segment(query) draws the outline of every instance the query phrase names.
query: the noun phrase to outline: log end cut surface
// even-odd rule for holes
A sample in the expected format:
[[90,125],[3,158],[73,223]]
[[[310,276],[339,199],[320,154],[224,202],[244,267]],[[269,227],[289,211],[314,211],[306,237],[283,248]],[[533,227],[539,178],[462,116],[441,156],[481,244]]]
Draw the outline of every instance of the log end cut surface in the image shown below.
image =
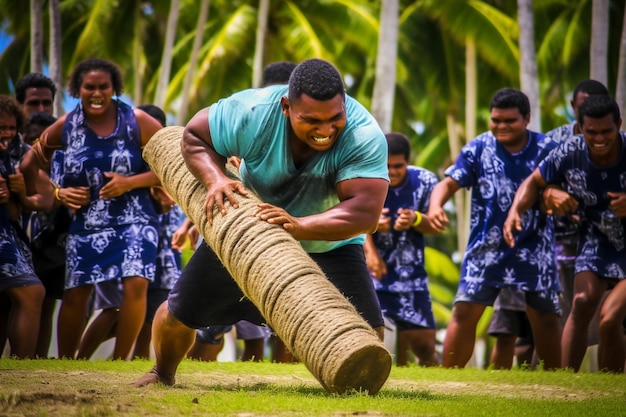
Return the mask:
[[375,395],[384,384],[390,374],[392,363],[392,359],[390,353],[381,345],[369,345],[355,351],[348,357],[343,359],[339,369],[335,372],[333,380],[328,382],[327,390],[331,392],[343,393],[353,390],[361,392],[366,391],[371,395]]

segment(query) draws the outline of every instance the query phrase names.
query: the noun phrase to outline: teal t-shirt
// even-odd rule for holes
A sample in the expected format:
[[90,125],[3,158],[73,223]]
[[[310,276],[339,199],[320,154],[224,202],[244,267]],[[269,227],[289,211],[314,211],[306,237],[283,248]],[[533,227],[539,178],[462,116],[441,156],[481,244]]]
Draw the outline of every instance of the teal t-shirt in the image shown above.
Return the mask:
[[[323,212],[339,203],[335,185],[342,181],[357,178],[380,178],[388,180],[386,140],[376,121],[362,105],[350,97],[346,97],[347,124],[333,147],[327,151],[315,153],[300,169],[295,167],[289,145],[287,119],[282,112],[280,102],[282,96],[288,94],[287,86],[272,86],[267,88],[243,90],[210,106],[208,119],[214,148],[221,155],[227,157],[236,156],[242,159],[240,170],[242,182],[263,201],[282,208],[297,218]],[[341,241],[300,241],[308,253],[323,253],[349,243],[363,244],[364,235]]]

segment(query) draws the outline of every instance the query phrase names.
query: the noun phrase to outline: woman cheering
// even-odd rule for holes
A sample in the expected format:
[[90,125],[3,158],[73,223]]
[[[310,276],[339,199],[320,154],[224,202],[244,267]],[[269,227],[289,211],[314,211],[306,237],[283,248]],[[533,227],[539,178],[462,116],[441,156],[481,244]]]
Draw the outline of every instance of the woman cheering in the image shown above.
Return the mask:
[[56,185],[55,198],[74,212],[66,246],[67,265],[64,293],[58,321],[58,357],[74,358],[86,320],[88,301],[95,284],[114,279],[123,284],[123,294],[116,331],[116,340],[113,359],[127,359],[144,320],[148,283],[154,278],[158,232],[157,214],[149,196],[149,188],[160,183],[142,158],[141,149],[161,126],[158,121],[139,109],[134,109],[118,99],[123,89],[120,70],[113,63],[99,59],[89,59],[78,64],[70,76],[68,88],[71,95],[81,99],[75,109],[62,117],[43,132],[40,139],[25,156],[22,166],[29,194],[36,192],[34,180],[37,169],[49,170],[50,162],[54,150],[59,149],[64,153],[61,183]]

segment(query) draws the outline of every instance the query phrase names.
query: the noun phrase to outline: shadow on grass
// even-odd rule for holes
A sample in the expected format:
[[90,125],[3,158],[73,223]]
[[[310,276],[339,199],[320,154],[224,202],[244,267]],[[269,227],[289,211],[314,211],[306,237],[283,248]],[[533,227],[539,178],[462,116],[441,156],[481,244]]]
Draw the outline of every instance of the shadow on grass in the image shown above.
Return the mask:
[[304,396],[310,398],[344,398],[365,397],[392,400],[398,400],[403,399],[414,400],[431,401],[450,400],[455,398],[455,395],[447,394],[434,394],[428,391],[423,390],[385,389],[381,390],[378,394],[372,397],[368,395],[367,391],[358,391],[354,390],[341,394],[327,392],[321,387],[316,387],[308,385],[294,385],[288,386],[266,382],[248,383],[242,383],[242,380],[235,383],[223,384],[179,384],[175,385],[175,389],[187,390],[195,388],[208,392],[222,392],[226,393],[241,392],[254,392],[285,396]]

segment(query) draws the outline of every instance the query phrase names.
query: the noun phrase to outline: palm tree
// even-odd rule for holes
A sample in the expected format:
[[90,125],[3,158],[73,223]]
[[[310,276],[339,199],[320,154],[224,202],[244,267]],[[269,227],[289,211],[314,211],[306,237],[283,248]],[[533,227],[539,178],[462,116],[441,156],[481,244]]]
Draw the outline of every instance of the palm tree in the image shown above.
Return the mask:
[[[348,86],[349,94],[365,97],[368,104],[371,100],[371,88],[360,90],[362,77],[376,57],[370,46],[377,40],[377,28],[376,17],[371,12],[375,9],[368,3],[357,3],[346,0],[340,0],[329,3],[311,2],[270,2],[268,23],[262,63],[286,60],[297,62],[313,57],[319,57],[333,61],[347,78],[355,81]],[[254,69],[255,34],[258,26],[257,1],[228,2],[224,1],[215,6],[205,32],[205,40],[199,52],[196,76],[190,88],[184,91],[190,91],[188,111],[192,113],[218,99],[235,91],[250,87]],[[178,39],[174,51],[174,66],[178,64],[169,84],[167,103],[178,102],[187,66],[191,37],[187,35]],[[373,81],[373,72],[368,74]]]
[[161,63],[158,83],[155,95],[154,104],[163,109],[165,103],[167,90],[170,79],[172,60],[172,49],[175,41],[176,31],[179,13],[179,0],[171,0],[167,23],[165,42],[163,48],[163,52],[161,58]]
[[[510,28],[516,26],[514,20],[485,2],[448,1],[444,2],[422,0],[414,2],[404,9],[401,16],[398,81],[398,96],[395,107],[395,128],[407,132],[414,132],[412,122],[418,121],[426,128],[423,133],[414,133],[412,137],[419,156],[417,164],[439,173],[456,157],[465,141],[475,136],[477,125],[482,130],[487,129],[485,111],[477,111],[477,103],[481,104],[480,108],[485,109],[494,91],[504,85],[509,84],[518,77],[518,52],[514,40],[517,33]],[[461,255],[467,242],[469,218],[469,202],[464,193],[456,193],[456,216],[455,233],[450,237],[454,240],[441,243],[447,247],[457,248]],[[470,129],[464,130],[462,126],[463,115],[467,116],[466,125]]]
[[529,98],[531,110],[531,118],[529,128],[535,131],[541,131],[541,111],[538,76],[535,47],[534,38],[534,28],[533,7],[532,0],[517,0],[518,8],[518,22],[520,34],[519,38],[520,50],[520,79],[521,89]]
[[9,39],[9,43],[0,56],[0,91],[4,94],[13,94],[13,86],[17,80],[30,71],[30,2],[4,0],[0,0],[0,9],[3,12],[2,27],[6,35]]
[[30,0],[31,10],[31,68],[31,72],[36,72],[43,73],[43,28],[42,7],[41,0]]
[[253,64],[252,79],[252,87],[260,87],[262,82],[262,75],[264,66],[263,61],[264,53],[269,12],[270,0],[259,0],[257,22],[256,39]]
[[186,72],[184,83],[181,96],[181,102],[177,114],[177,124],[182,125],[186,122],[187,118],[188,105],[189,101],[190,89],[195,75],[195,71],[197,64],[199,52],[202,42],[205,27],[208,15],[210,4],[210,0],[202,0],[195,33],[194,40],[189,61],[188,69]]
[[607,69],[605,84],[611,91],[624,75],[618,71],[621,30],[624,16],[624,0],[610,0],[607,20],[598,29],[602,37],[608,36],[608,46],[604,47],[605,53],[604,57],[591,59],[591,50],[597,50],[592,40],[593,0],[585,0],[573,2],[561,0],[544,0],[535,4],[536,39],[541,40],[537,49],[537,55],[542,103],[542,111],[544,130],[548,130],[571,120],[573,116],[570,111],[569,101],[574,86],[583,79],[600,77],[594,69],[593,75],[590,68],[599,63]]
[[[427,129],[422,135],[414,134],[415,145],[438,155],[439,165],[447,158],[450,147],[444,139],[451,138],[459,143],[468,137],[461,126],[477,120],[479,130],[486,127],[484,111],[474,112],[475,116],[465,117],[463,101],[471,87],[478,86],[475,101],[483,108],[495,87],[519,83],[517,32],[515,21],[507,17],[516,11],[511,4],[499,2],[496,8],[489,1],[433,0],[417,0],[412,2],[402,1],[399,40],[399,54],[392,129],[411,132],[417,115]],[[375,53],[370,46],[378,39],[378,1],[335,0],[327,2],[270,2],[263,62],[287,59],[297,61],[315,56],[332,60],[349,79],[349,92],[371,108],[375,76]],[[152,97],[156,96],[165,34],[164,22],[171,2],[159,1],[147,3],[137,0],[114,3],[103,0],[63,2],[63,67],[70,69],[75,62],[95,53],[120,64],[125,72],[125,84],[133,88],[133,99],[140,103],[145,91]],[[249,86],[254,70],[254,28],[258,21],[258,0],[229,2],[216,0],[216,14],[207,24],[198,57],[198,76],[190,88],[183,88],[183,81],[188,73],[193,41],[192,29],[197,27],[198,7],[192,2],[182,2],[178,34],[190,34],[176,36],[166,102],[179,104],[183,93],[189,92],[189,111],[194,111],[225,94]],[[584,56],[590,28],[584,17],[590,13],[591,0],[568,2],[564,0],[547,0],[536,4],[537,38],[544,40],[539,46],[537,56],[544,114],[550,122],[559,115],[552,110],[563,102],[564,92],[582,77],[580,62],[588,62],[588,55]],[[25,66],[20,54],[30,50],[22,42],[30,38],[21,21],[30,14],[22,2],[0,0],[0,4],[10,17],[8,31],[19,34],[0,60],[0,73],[23,75]],[[472,39],[476,49],[478,77],[474,85],[465,85],[464,70],[456,64],[465,60],[465,43]],[[549,42],[557,40],[562,22],[570,22],[567,41]],[[410,28],[406,17],[417,11],[423,14],[418,26]],[[564,58],[555,61],[546,53],[556,46]],[[611,2],[611,7],[619,7],[620,23],[624,0]],[[103,37],[100,29],[104,26],[117,36]],[[206,76],[217,75],[208,87]]]
[[[472,37],[468,37],[465,46],[465,129],[465,138],[474,138],[477,134],[476,128],[477,116],[477,61],[476,44]],[[456,192],[454,197],[457,210],[457,245],[459,253],[465,253],[469,236],[469,223],[471,211],[471,199],[470,190],[463,189]],[[449,141],[451,147],[451,155],[459,155],[462,142],[458,137],[451,137]],[[456,134],[456,130],[452,131]]]
[[378,122],[381,128],[385,132],[390,132],[392,122],[396,83],[396,69],[398,42],[399,16],[399,0],[382,0],[380,16],[380,27],[376,61],[376,70],[372,101],[372,113]]
[[626,8],[624,9],[624,15],[620,45],[619,61],[618,70],[618,76],[616,90],[616,99],[617,103],[622,111],[626,111]]
[[49,7],[50,32],[49,53],[49,65],[50,77],[54,82],[57,88],[57,94],[55,98],[54,109],[56,116],[63,114],[62,73],[62,46],[61,31],[62,33],[61,21],[60,0],[50,0]]
[[609,11],[609,0],[593,0],[591,30],[590,61],[590,77],[601,82],[606,85],[608,80],[607,59],[608,37]]
[[[195,73],[190,86],[184,90],[189,93],[188,98],[187,112],[192,114],[218,99],[238,90],[250,87],[251,74],[250,69],[250,53],[253,49],[256,16],[255,9],[247,4],[241,4],[234,9],[231,2],[213,2],[211,17],[203,28],[203,41],[197,54],[197,64],[194,69]],[[195,30],[179,38],[173,48],[173,70],[167,90],[165,108],[179,101],[184,81],[189,70],[189,57],[193,48]],[[147,85],[149,91],[154,88],[159,80],[154,75]],[[181,21],[190,18],[188,14],[181,14]],[[194,19],[197,19],[197,8],[193,6]],[[197,30],[197,23],[193,26]]]

